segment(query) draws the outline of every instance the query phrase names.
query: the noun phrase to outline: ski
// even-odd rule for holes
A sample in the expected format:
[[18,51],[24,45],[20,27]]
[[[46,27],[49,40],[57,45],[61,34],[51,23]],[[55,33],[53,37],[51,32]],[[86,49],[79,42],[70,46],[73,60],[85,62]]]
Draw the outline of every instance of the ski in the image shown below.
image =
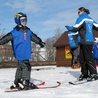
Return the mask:
[[77,81],[70,81],[69,84],[73,85],[77,85],[86,83],[95,81],[97,80],[85,80],[87,79],[81,81],[75,80]]
[[[42,83],[36,84],[38,86],[45,85],[45,82],[40,82]],[[31,81],[31,83],[32,83],[32,82]]]
[[57,85],[53,86],[49,86],[43,87],[39,87],[39,89],[43,89],[52,88],[56,88],[60,86],[61,84],[62,83],[57,81]]
[[87,80],[80,81],[76,80],[77,81],[69,81],[69,84],[75,85],[82,84],[87,82]]
[[[13,91],[11,92],[18,91],[18,89],[14,89],[6,88],[5,92],[10,92]],[[45,85],[45,82],[41,81],[43,82],[36,84],[36,86],[40,86]],[[32,82],[29,83],[34,84]],[[20,90],[19,89],[19,91],[20,91]]]
[[[38,85],[38,89],[45,89],[52,88],[56,88],[60,86],[62,84],[59,82],[57,82],[57,84],[53,86],[47,86],[39,87]],[[23,91],[27,91],[29,90],[25,90],[23,89],[24,90],[14,89],[6,89],[5,92],[14,92]],[[28,89],[31,90],[35,90],[33,89]]]

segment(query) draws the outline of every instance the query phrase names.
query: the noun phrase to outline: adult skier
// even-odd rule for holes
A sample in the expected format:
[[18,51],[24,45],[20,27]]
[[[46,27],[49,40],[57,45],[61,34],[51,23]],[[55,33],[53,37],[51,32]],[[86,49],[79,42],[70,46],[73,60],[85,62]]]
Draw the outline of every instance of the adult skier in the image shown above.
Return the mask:
[[92,31],[93,29],[98,30],[98,24],[96,24],[96,22],[90,17],[87,15],[90,13],[89,10],[83,7],[81,7],[78,9],[78,13],[79,17],[78,17],[74,26],[66,26],[69,31],[77,32],[77,31],[79,32],[78,36],[78,40],[80,47],[80,52],[79,57],[81,69],[81,74],[78,79],[80,81],[86,79],[96,79],[94,80],[98,79],[97,72],[94,60],[92,51],[94,42],[93,33]]

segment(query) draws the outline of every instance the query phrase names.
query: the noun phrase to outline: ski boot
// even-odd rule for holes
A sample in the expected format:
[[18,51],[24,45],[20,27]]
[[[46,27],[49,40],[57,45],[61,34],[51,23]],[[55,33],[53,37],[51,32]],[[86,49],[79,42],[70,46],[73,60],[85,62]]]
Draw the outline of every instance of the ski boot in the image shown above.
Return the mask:
[[31,89],[38,89],[37,85],[36,85],[32,83],[29,84],[31,85],[29,85]]
[[96,74],[92,74],[91,77],[92,80],[97,80],[98,79],[98,75]]
[[[10,89],[24,89],[22,87],[23,83],[24,82],[19,79],[16,80],[15,78],[14,85],[13,83],[10,87]],[[21,84],[21,85],[20,85],[20,84]]]
[[83,80],[88,78],[88,75],[85,75],[81,74],[77,80],[79,81],[83,81]]
[[38,87],[34,84],[29,82],[29,80],[26,80],[24,86],[24,90],[34,89],[38,89]]

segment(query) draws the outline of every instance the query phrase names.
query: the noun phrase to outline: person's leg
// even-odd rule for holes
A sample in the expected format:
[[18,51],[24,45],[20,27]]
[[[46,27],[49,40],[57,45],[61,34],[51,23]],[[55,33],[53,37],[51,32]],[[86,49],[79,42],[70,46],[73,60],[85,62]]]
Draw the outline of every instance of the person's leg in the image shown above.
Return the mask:
[[82,45],[80,45],[80,53],[79,58],[81,69],[81,71],[82,75],[87,76],[88,76],[88,71],[87,66],[85,60],[85,53],[84,46]]
[[78,54],[78,48],[74,48],[73,53],[74,58],[73,56],[74,59],[73,60],[74,64],[77,64],[78,62],[78,56],[79,52]]
[[72,54],[73,60],[72,58],[73,61],[72,68],[76,68],[74,69],[79,68],[80,68],[79,59],[78,58],[79,52],[78,48],[75,48],[71,49],[72,51],[73,56]]
[[25,60],[23,61],[19,61],[19,65],[21,66],[22,70],[22,79],[25,80],[30,80],[31,68],[31,64],[30,66],[29,60]]
[[31,66],[29,62],[29,60],[23,60],[25,61],[20,61],[19,63],[22,68],[22,78],[24,82],[24,87],[25,89],[29,89],[30,85],[30,80],[31,70]]
[[23,60],[25,61],[21,61],[20,64],[22,67],[22,78],[24,81],[24,89],[38,89],[38,88],[35,84],[31,83],[30,82],[31,70],[31,66],[29,60]]
[[85,58],[87,65],[89,71],[91,75],[93,74],[97,74],[97,72],[95,62],[93,56],[92,49],[92,45],[86,45],[85,48],[85,57],[87,58]]
[[72,57],[71,62],[71,67],[73,67],[73,62],[74,64],[73,60],[73,56],[74,58],[73,53],[73,49],[71,49],[71,53]]
[[22,69],[20,65],[19,66],[19,62],[18,61],[18,65],[16,70],[14,83],[10,88],[12,89],[15,88],[19,88],[19,83],[22,83],[21,79],[22,77]]
[[98,58],[96,58],[96,67],[98,67]]

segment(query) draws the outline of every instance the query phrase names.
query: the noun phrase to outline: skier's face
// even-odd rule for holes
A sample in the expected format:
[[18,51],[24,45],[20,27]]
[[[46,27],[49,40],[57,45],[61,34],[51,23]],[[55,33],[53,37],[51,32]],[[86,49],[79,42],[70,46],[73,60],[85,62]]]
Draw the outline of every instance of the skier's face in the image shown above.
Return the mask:
[[20,20],[22,26],[26,26],[27,22],[27,18],[25,17],[21,17]]
[[80,15],[85,11],[82,11],[78,10],[78,15]]

